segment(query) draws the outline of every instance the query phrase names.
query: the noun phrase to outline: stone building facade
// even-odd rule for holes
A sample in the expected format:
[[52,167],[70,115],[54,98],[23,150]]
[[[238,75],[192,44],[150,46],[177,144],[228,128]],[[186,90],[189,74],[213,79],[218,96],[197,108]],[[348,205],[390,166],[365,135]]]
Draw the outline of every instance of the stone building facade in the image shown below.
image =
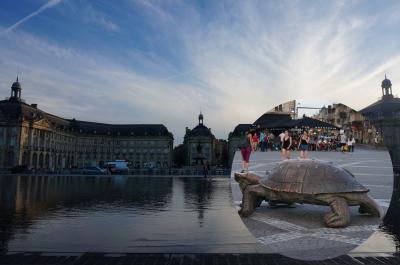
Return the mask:
[[184,138],[184,144],[186,151],[186,166],[199,166],[206,161],[209,165],[215,165],[217,161],[216,162],[215,150],[216,140],[215,136],[211,133],[211,129],[207,127],[203,124],[204,115],[200,113],[198,118],[200,123],[193,129],[186,128],[186,132]]
[[[318,114],[314,115],[314,118],[318,119],[325,122],[331,123],[343,129],[344,133],[348,136],[352,134],[358,143],[371,144],[383,144],[383,139],[381,133],[359,112],[341,103],[336,104],[332,104],[327,107],[322,107]],[[385,77],[381,84],[382,91],[387,90],[392,90],[392,84],[390,80],[385,76]]]
[[319,120],[333,124],[338,127],[342,129],[347,136],[351,135],[355,138],[357,142],[364,142],[363,137],[364,139],[364,119],[362,115],[358,112],[350,107],[346,105],[341,103],[333,104],[326,107],[322,107],[318,114],[314,115],[314,118]]
[[292,100],[288,101],[276,106],[267,112],[265,113],[280,113],[289,114],[293,120],[294,119],[297,118],[296,105],[296,100]]
[[11,95],[8,99],[0,101],[0,168],[7,168],[22,165],[35,169],[52,170],[88,166],[101,166],[105,163],[117,159],[123,159],[131,162],[131,167],[140,168],[147,163],[151,163],[160,168],[169,168],[172,162],[173,136],[163,124],[108,124],[66,119],[47,113],[39,109],[37,104],[26,104],[21,98],[21,85],[18,80],[12,84]]
[[327,107],[322,107],[318,114],[314,115],[314,118],[325,122],[330,123],[340,128],[352,126],[353,123],[364,120],[361,114],[352,108],[341,103],[336,104],[332,104]]

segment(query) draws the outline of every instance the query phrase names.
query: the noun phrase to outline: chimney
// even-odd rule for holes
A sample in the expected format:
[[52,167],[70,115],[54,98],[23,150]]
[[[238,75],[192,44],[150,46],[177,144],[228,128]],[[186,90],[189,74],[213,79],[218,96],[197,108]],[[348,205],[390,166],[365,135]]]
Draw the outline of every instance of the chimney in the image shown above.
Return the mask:
[[35,108],[36,110],[38,105],[39,104],[31,104],[31,107]]

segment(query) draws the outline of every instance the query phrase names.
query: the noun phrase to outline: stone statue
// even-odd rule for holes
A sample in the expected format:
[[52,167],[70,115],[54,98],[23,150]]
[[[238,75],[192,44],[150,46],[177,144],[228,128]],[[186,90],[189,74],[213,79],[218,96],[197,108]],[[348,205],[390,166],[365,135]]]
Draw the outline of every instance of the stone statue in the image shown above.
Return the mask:
[[350,172],[344,169],[333,165],[329,163],[312,160],[287,160],[280,163],[265,177],[261,177],[253,173],[235,173],[235,180],[239,183],[243,193],[242,204],[239,214],[244,217],[251,215],[256,207],[259,207],[262,201],[266,200],[272,203],[279,202],[288,204],[301,203],[331,206],[331,211],[324,216],[325,226],[334,228],[347,226],[350,221],[350,213],[349,206],[359,206],[359,213],[367,213],[381,218],[384,210],[368,194],[369,190],[360,184]]

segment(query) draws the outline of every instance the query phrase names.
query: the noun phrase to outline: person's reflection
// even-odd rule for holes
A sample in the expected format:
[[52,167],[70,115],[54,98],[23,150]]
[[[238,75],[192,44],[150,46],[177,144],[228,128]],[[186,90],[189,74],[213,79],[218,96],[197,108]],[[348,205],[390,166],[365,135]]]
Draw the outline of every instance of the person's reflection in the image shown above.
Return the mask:
[[204,216],[205,212],[210,206],[213,193],[213,189],[212,180],[208,180],[203,178],[184,178],[183,180],[184,184],[184,188],[185,200],[186,207],[190,207],[190,209],[196,210],[198,214],[198,221],[200,226],[202,226],[204,222]]

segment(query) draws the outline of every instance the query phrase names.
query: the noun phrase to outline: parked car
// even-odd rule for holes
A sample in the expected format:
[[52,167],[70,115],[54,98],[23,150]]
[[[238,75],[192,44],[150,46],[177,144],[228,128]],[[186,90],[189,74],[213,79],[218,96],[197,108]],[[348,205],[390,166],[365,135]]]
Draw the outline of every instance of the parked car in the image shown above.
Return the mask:
[[27,173],[32,173],[32,169],[31,171],[27,166],[23,165],[20,165],[16,166],[12,168],[11,167],[11,172],[12,174]]
[[106,166],[108,170],[111,174],[129,174],[129,168],[128,166],[129,164],[130,163],[124,160],[114,160],[116,161],[106,163]]
[[102,169],[98,167],[86,167],[81,170],[81,174],[88,175],[105,175],[107,173],[106,170]]

